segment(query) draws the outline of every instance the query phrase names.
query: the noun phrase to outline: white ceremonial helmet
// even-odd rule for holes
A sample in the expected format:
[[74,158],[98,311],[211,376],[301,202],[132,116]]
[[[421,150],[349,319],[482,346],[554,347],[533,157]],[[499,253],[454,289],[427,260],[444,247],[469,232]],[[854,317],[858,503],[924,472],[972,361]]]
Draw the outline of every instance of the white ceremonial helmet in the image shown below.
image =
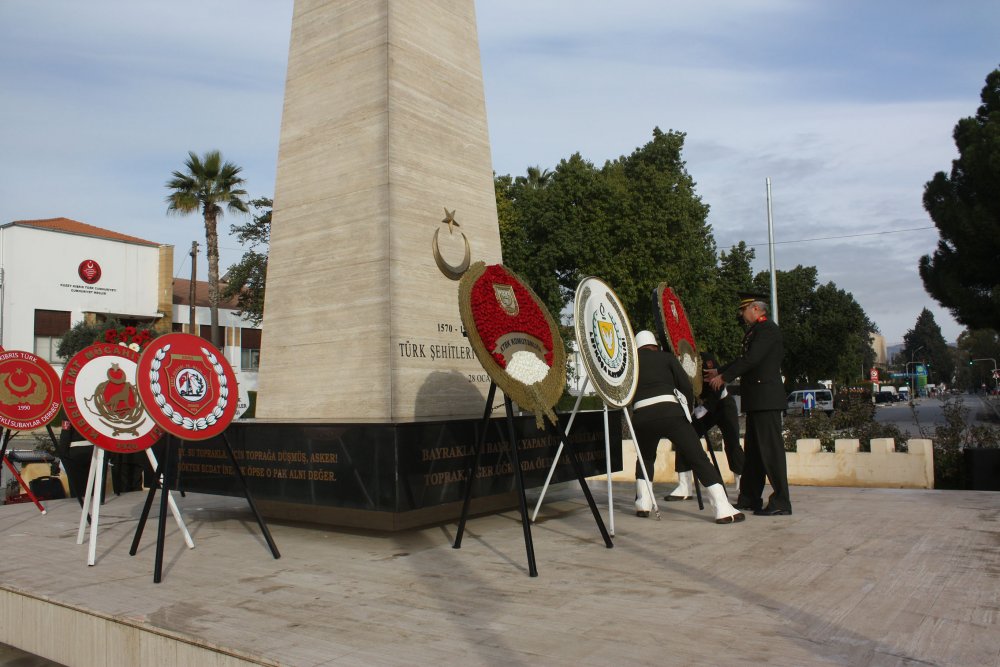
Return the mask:
[[638,333],[635,339],[637,349],[648,345],[658,345],[655,335],[651,331],[643,330]]

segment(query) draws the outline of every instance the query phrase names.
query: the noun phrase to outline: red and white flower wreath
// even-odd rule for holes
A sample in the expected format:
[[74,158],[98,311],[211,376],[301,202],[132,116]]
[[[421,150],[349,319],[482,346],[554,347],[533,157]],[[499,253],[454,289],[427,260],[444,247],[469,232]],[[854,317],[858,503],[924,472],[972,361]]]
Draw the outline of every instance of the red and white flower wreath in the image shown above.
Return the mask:
[[478,261],[463,276],[459,286],[459,302],[463,325],[478,359],[497,386],[520,405],[536,414],[536,422],[540,428],[543,413],[553,424],[558,422],[552,407],[561,397],[565,384],[565,351],[554,320],[536,294],[513,272],[499,264],[488,266]]

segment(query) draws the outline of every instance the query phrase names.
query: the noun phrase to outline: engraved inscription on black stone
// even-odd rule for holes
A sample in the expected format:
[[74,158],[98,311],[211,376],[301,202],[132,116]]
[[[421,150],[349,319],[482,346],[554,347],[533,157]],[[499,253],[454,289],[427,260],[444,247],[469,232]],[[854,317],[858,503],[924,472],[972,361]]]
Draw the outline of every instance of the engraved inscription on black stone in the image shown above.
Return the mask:
[[[255,499],[365,510],[403,512],[462,500],[466,477],[482,423],[480,419],[393,424],[298,424],[235,421],[226,431]],[[180,464],[182,489],[193,491],[237,496],[243,494],[220,437],[208,440],[184,443]],[[506,493],[516,489],[505,419],[490,420],[472,493],[477,497]],[[536,428],[533,415],[514,418],[526,488],[542,486],[560,441],[551,429],[544,434]],[[603,412],[582,412],[577,415],[569,439],[582,461],[585,476],[606,473]],[[621,470],[621,412],[610,411],[609,422],[612,471]],[[553,483],[575,479],[565,451],[553,477]],[[569,416],[561,415],[561,432]]]

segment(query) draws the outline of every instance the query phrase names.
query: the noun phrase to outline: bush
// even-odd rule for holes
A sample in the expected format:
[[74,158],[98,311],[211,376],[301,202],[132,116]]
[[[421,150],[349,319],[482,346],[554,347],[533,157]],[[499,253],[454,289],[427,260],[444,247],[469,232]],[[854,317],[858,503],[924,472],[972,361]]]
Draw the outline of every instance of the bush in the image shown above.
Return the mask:
[[792,415],[785,418],[785,451],[795,451],[795,442],[800,439],[820,439],[821,451],[834,451],[835,439],[858,439],[860,444],[860,451],[870,451],[870,440],[877,438],[893,438],[897,444],[897,448],[905,448],[905,437],[896,425],[875,422],[875,408],[872,403],[865,401],[852,401],[843,403],[843,409],[836,411],[831,418],[820,412],[813,412],[810,416]]
[[945,423],[932,430],[927,427],[920,426],[921,436],[933,439],[935,489],[960,489],[965,487],[962,450],[966,448],[995,448],[1000,446],[1000,428],[982,424],[969,425],[967,418],[969,409],[964,406],[964,401],[960,398],[956,400],[945,399],[942,408]]
[[784,421],[784,445],[786,451],[796,451],[796,442],[801,439],[819,439],[821,444],[821,450],[828,451],[833,451],[834,445],[834,431],[832,419],[822,412],[814,411],[807,416],[801,414],[787,416]]
[[[603,410],[603,402],[599,395],[586,395],[581,399],[580,410]],[[577,400],[577,396],[572,395],[567,391],[565,391],[556,406],[556,411],[561,412],[571,412]]]

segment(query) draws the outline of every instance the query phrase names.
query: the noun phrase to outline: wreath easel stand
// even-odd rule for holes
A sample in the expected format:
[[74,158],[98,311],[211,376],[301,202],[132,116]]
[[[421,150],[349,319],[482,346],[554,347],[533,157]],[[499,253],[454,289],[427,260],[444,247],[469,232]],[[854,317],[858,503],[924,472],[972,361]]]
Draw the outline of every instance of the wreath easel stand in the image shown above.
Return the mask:
[[[528,571],[530,578],[538,576],[529,519],[528,519],[522,468],[521,468],[513,419],[513,410],[511,398],[505,394],[505,407],[508,436],[508,447],[513,461],[520,513],[528,564]],[[472,488],[479,465],[480,454],[484,445],[494,398],[496,391],[496,382],[491,382],[475,448],[471,458],[467,476],[462,510],[453,548],[457,549],[461,548],[472,492]],[[613,548],[613,543],[598,510],[583,474],[583,470],[575,451],[570,447],[569,458],[598,527],[607,548]],[[551,427],[546,424],[545,431]]]
[[[171,480],[175,477],[174,472],[180,447],[184,442],[178,439],[177,446],[174,446],[175,435],[167,433],[165,443],[164,462],[158,465],[150,452],[151,460],[155,470],[154,477],[155,482],[150,488],[138,523],[129,554],[135,557],[158,486],[163,489],[160,500],[160,511],[157,524],[157,539],[154,566],[154,583],[160,583],[162,579],[163,549],[164,551],[166,516],[168,503],[173,503],[170,491]],[[273,557],[279,559],[280,553],[267,527],[254,502],[241,468],[236,458],[227,435],[223,431],[222,436],[225,449],[233,466],[247,501],[256,519]],[[189,543],[189,548],[193,548],[193,543]],[[182,528],[187,537],[187,530]]]
[[[584,379],[583,386],[572,411],[564,434],[560,440],[560,444],[546,478],[532,515],[531,520],[535,521],[556,468],[568,437],[584,393],[588,387],[589,377]],[[609,407],[607,403],[603,402],[605,441],[606,471],[610,534],[615,535],[611,462],[608,414]],[[627,408],[623,408],[622,411],[630,432],[633,436],[633,444],[643,477],[652,501],[653,509],[657,520],[661,519],[659,508],[652,490],[652,484],[642,457],[638,449],[638,445],[634,438],[634,431]]]

